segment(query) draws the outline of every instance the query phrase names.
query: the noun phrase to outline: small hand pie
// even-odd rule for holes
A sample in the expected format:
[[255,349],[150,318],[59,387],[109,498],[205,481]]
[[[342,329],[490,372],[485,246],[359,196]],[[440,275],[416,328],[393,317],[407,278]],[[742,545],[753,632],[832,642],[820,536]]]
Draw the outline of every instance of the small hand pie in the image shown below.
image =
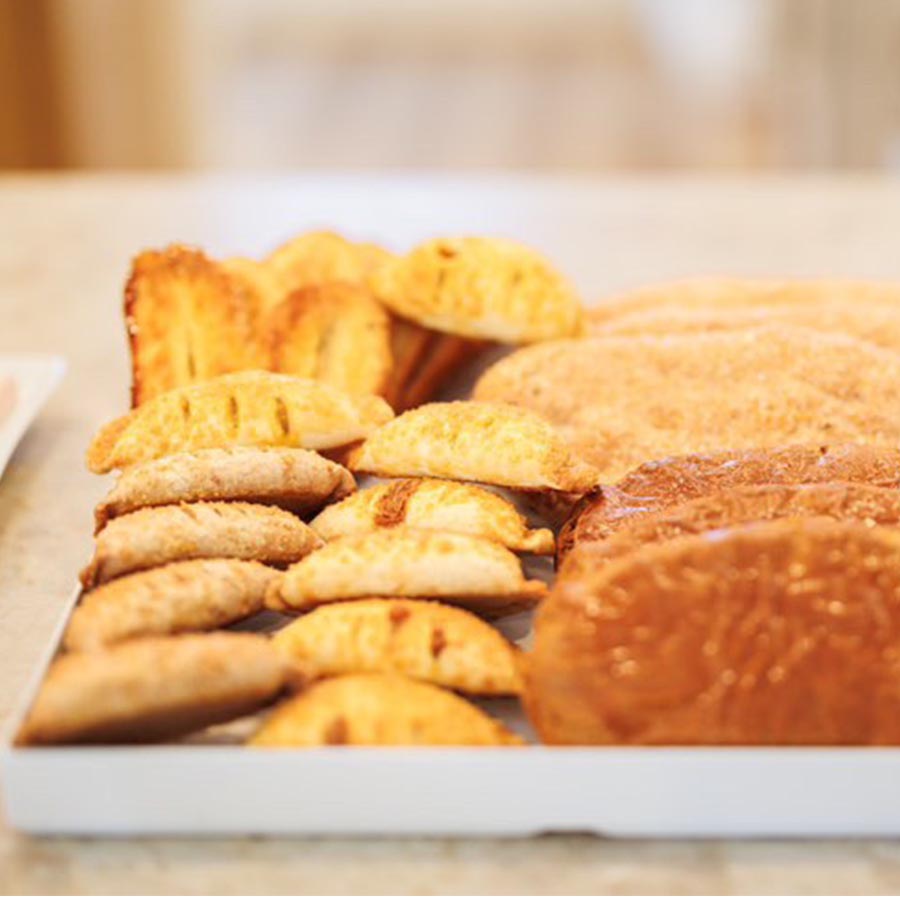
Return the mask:
[[578,534],[578,547],[591,552],[566,556],[566,565],[589,567],[598,566],[643,546],[692,534],[699,534],[742,524],[793,517],[826,517],[844,521],[855,520],[872,524],[900,526],[900,491],[865,484],[821,483],[822,484],[756,485],[731,488],[656,511],[617,520],[603,533],[596,532],[587,540],[583,532]]
[[418,247],[406,256],[390,260],[376,270],[370,281],[376,296],[395,313],[433,329],[469,337],[512,343],[524,343],[576,335],[582,327],[582,306],[572,287],[537,253],[511,241],[482,238],[435,239]]
[[591,490],[599,484],[599,473],[570,452],[551,426],[538,415],[509,405],[458,401],[447,403],[431,403],[405,413],[389,424],[376,430],[350,457],[350,469],[382,476],[426,476],[478,482],[534,491],[554,490],[581,494]]
[[813,517],[755,523],[649,545],[604,565],[563,572],[537,616],[534,647],[526,672],[526,709],[542,740],[551,744],[756,745],[900,745],[900,653],[900,535],[896,529]]
[[411,527],[468,534],[493,540],[513,550],[539,554],[552,554],[554,547],[553,533],[547,529],[529,529],[526,520],[509,501],[483,488],[468,484],[436,479],[410,479],[375,485],[323,510],[310,525],[324,540],[404,525]]
[[520,651],[499,632],[472,614],[440,603],[397,599],[372,599],[338,603],[321,607],[299,618],[276,633],[272,642],[306,675],[313,678],[368,672],[395,674],[430,682],[469,694],[498,696],[519,694],[521,688]]
[[284,703],[270,716],[250,742],[255,747],[308,747],[332,745],[408,746],[421,745],[468,746],[520,745],[524,741],[485,713],[453,693],[431,685],[393,675],[359,674],[330,679],[316,683],[297,697]]
[[97,535],[93,559],[81,576],[83,586],[89,588],[125,574],[187,559],[234,558],[281,564],[294,562],[321,545],[321,541],[312,529],[295,516],[281,509],[248,503],[195,503],[142,509],[112,520]]
[[122,643],[98,652],[64,654],[52,664],[16,743],[30,745],[87,742],[122,742],[151,741],[183,734],[251,712],[275,697],[285,684],[286,666],[267,638],[258,635],[220,632],[212,634],[145,638]]
[[267,606],[281,610],[304,610],[333,601],[370,597],[439,598],[489,616],[528,608],[546,594],[546,587],[542,582],[525,580],[517,556],[499,544],[472,536],[402,528],[336,539],[290,568],[282,578],[271,586],[267,595]]
[[249,291],[253,293],[259,310],[263,315],[283,300],[288,292],[287,287],[277,272],[271,267],[257,260],[241,257],[232,257],[222,260],[219,264],[224,270],[243,283]]
[[294,291],[273,308],[266,318],[271,369],[279,372],[318,380],[352,394],[381,394],[386,387],[392,364],[388,313],[364,287],[343,283],[330,283],[309,286]]
[[183,451],[240,446],[281,446],[320,449],[339,447],[363,438],[375,427],[389,420],[394,414],[381,398],[370,396],[351,396],[313,380],[257,371],[247,371],[228,375],[166,393],[102,428],[88,450],[87,461],[90,471],[101,473]]
[[587,497],[574,510],[559,535],[558,552],[560,560],[576,544],[604,539],[632,520],[694,499],[707,497],[736,488],[757,485],[797,485],[807,483],[837,482],[867,484],[888,488],[900,488],[900,449],[859,444],[799,445],[677,456],[643,464],[612,486],[604,487],[601,493]]
[[290,290],[337,281],[363,285],[367,278],[376,268],[392,258],[388,251],[372,243],[353,243],[336,234],[327,232],[309,232],[300,235],[281,246],[268,256],[264,264],[275,273]]
[[266,588],[279,572],[256,562],[230,559],[202,559],[174,563],[120,578],[99,587],[84,596],[72,614],[64,639],[66,649],[74,651],[91,651],[132,638],[220,628],[255,614],[263,608]]
[[615,481],[639,463],[672,455],[787,444],[815,444],[852,441],[890,446],[900,444],[900,355],[854,338],[796,327],[776,327],[667,336],[593,338],[542,344],[517,351],[488,369],[475,386],[475,400],[512,403],[537,412],[555,426],[574,452],[598,468],[605,482]]
[[132,396],[133,406],[138,406],[164,392],[229,372],[264,366],[262,350],[256,339],[256,322],[253,298],[244,285],[199,251],[176,245],[161,251],[146,251],[135,259],[125,293],[125,313],[132,354],[133,376]]
[[102,529],[108,520],[141,508],[191,502],[235,500],[276,505],[300,514],[316,511],[329,503],[346,497],[355,490],[355,480],[346,469],[313,451],[290,448],[233,447],[185,452],[134,465],[124,470],[112,490],[95,510],[96,530]]

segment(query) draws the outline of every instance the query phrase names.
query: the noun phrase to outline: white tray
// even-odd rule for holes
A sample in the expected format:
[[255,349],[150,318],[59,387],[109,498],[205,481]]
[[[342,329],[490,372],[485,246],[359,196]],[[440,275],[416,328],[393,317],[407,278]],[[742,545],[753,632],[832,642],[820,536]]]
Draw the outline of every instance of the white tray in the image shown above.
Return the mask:
[[38,354],[0,354],[0,380],[10,377],[14,381],[16,395],[14,405],[9,417],[0,422],[0,478],[16,447],[29,426],[64,375],[66,367],[65,359],[58,356]]
[[34,834],[130,835],[149,834],[217,834],[526,835],[549,832],[589,832],[611,837],[642,836],[703,837],[748,836],[900,836],[900,748],[578,748],[366,749],[266,750],[204,744],[121,747],[14,748],[11,743],[57,645],[78,593],[74,594],[0,750],[7,818],[14,828]]

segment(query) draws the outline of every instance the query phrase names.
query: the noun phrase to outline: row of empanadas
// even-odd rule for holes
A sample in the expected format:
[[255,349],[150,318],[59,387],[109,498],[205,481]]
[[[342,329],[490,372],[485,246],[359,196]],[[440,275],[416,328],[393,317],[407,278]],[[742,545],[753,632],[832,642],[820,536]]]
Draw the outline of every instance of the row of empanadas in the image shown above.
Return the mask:
[[145,570],[182,560],[224,558],[251,560],[283,565],[296,561],[323,543],[311,528],[291,513],[274,507],[235,502],[231,503],[195,503],[141,509],[110,521],[96,536],[94,556],[80,578],[86,589],[132,572]]

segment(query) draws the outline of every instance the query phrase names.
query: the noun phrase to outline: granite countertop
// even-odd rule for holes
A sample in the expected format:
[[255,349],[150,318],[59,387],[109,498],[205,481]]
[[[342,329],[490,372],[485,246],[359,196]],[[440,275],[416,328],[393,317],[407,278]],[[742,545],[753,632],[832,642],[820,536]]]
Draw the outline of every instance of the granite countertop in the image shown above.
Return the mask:
[[[399,247],[432,233],[496,232],[536,243],[570,273],[588,297],[654,280],[707,273],[900,277],[896,235],[900,232],[900,185],[879,179],[550,181],[520,177],[457,181],[336,179],[121,176],[0,178],[0,351],[62,352],[69,360],[70,374],[18,448],[0,485],[0,723],[9,719],[90,550],[93,505],[108,485],[83,468],[83,450],[97,425],[126,409],[128,376],[120,303],[127,261],[139,249],[175,241],[201,244],[215,254],[260,253],[304,227],[335,225],[363,237],[381,237]],[[24,838],[0,823],[0,891],[7,893],[268,893],[650,893],[807,892],[888,893],[900,890],[900,843],[889,841],[611,841],[580,835],[508,840],[386,839],[73,840]]]

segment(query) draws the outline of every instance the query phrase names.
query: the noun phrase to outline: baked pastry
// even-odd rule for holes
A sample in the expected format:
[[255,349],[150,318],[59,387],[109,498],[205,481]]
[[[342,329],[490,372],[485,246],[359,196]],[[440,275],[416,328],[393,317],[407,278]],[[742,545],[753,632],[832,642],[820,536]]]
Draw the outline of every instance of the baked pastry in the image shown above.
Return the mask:
[[375,427],[389,420],[393,413],[381,398],[370,396],[350,396],[332,387],[312,380],[258,371],[247,371],[228,375],[166,393],[102,428],[92,442],[86,457],[90,471],[101,473],[184,451],[239,446],[280,446],[324,449],[342,446],[361,439]]
[[511,551],[491,541],[462,534],[447,534],[402,527],[336,539],[288,569],[283,578],[272,584],[267,595],[267,606],[277,610],[307,610],[322,604],[341,600],[375,597],[439,598],[489,616],[529,608],[547,593],[543,582],[524,579],[519,560]]
[[330,745],[412,746],[417,745],[516,745],[524,743],[521,739],[476,707],[452,693],[431,685],[393,675],[357,674],[321,681],[275,710],[249,743],[256,747],[308,747]]
[[231,559],[200,559],[173,563],[113,580],[84,595],[71,616],[64,638],[64,646],[71,651],[90,651],[133,638],[221,628],[262,611],[266,589],[279,572],[256,562]]
[[794,446],[688,455],[646,463],[631,472],[616,484],[586,498],[576,507],[560,532],[557,552],[561,559],[573,545],[607,538],[635,518],[670,508],[690,500],[714,495],[737,487],[757,485],[783,485],[830,482],[860,483],[889,488],[900,488],[900,449],[857,444]]
[[375,485],[323,510],[311,523],[312,528],[327,542],[335,538],[405,525],[410,527],[469,534],[493,540],[513,550],[539,554],[552,554],[554,549],[554,534],[548,529],[529,529],[527,522],[511,502],[481,487],[457,482],[433,479],[405,479]]
[[380,394],[385,390],[392,365],[388,314],[364,287],[334,282],[297,289],[272,308],[266,319],[271,367],[274,371],[318,380],[351,394]]
[[313,451],[293,448],[232,447],[225,449],[210,449],[179,453],[126,468],[119,476],[115,486],[95,510],[96,530],[101,530],[109,519],[143,508],[188,502],[233,500],[276,505],[299,514],[315,512],[327,504],[347,497],[357,489],[353,477],[345,468]]
[[152,568],[180,560],[223,558],[245,559],[284,565],[296,561],[323,543],[312,529],[291,513],[274,507],[245,503],[193,503],[142,509],[112,520],[97,534],[94,554],[91,562],[81,575],[83,586],[90,588],[125,574]]
[[98,652],[64,654],[52,664],[16,742],[26,745],[86,742],[120,742],[151,741],[183,734],[251,712],[274,698],[285,684],[286,666],[267,638],[260,635],[222,632],[211,634],[145,638],[122,643]]
[[281,276],[275,269],[258,260],[241,257],[232,257],[222,260],[219,264],[222,268],[236,279],[242,282],[247,290],[252,293],[259,312],[263,316],[286,297],[289,291]]
[[868,282],[836,279],[820,280],[781,280],[705,277],[652,285],[604,299],[589,311],[588,316],[592,328],[639,315],[662,313],[669,314],[714,312],[719,313],[767,310],[778,316],[783,312],[830,308],[839,305],[861,308],[896,308],[900,302],[900,284],[888,282]]
[[402,599],[370,599],[338,603],[321,607],[299,618],[276,633],[272,641],[308,678],[315,678],[367,672],[395,674],[430,682],[468,694],[492,696],[516,695],[521,692],[520,651],[498,631],[467,611],[439,603]]
[[[587,539],[583,530],[576,530],[578,552],[567,556],[567,566],[593,567],[647,545],[691,534],[699,534],[750,522],[793,517],[826,517],[838,520],[855,520],[873,525],[900,526],[900,490],[864,484],[826,482],[818,484],[751,485],[731,488],[642,515],[625,517],[603,524],[602,520],[595,520],[591,538]],[[582,548],[589,549],[590,553],[580,553]]]
[[307,232],[292,239],[275,250],[265,259],[265,265],[275,273],[291,291],[306,286],[338,281],[354,284],[364,284],[369,275],[379,266],[392,258],[388,251],[372,243],[354,243],[332,232]]
[[264,366],[263,348],[256,339],[256,310],[252,295],[241,280],[235,278],[198,250],[174,245],[162,251],[147,251],[135,258],[125,292],[125,314],[132,358],[132,406],[138,406],[167,391],[229,372]]
[[458,401],[447,403],[431,403],[404,413],[388,425],[375,430],[366,441],[350,454],[349,465],[352,470],[384,476],[428,476],[486,483],[526,490],[542,491],[551,490],[584,493],[599,485],[599,475],[593,468],[571,453],[551,426],[538,415],[507,405]]
[[900,531],[856,522],[803,517],[751,524],[649,545],[596,568],[575,569],[572,577],[561,576],[537,615],[534,650],[526,670],[527,711],[542,740],[554,744],[688,744],[769,745],[900,744],[900,719],[896,714],[900,693]]
[[570,336],[578,333],[582,326],[582,306],[574,290],[538,253],[511,241],[485,238],[437,239],[424,243],[405,256],[388,261],[373,273],[370,282],[377,297],[396,314],[433,329],[467,337],[513,343],[522,343]]
[[900,359],[897,355],[852,338],[797,328],[767,328],[665,337],[604,338],[548,343],[518,351],[495,364],[479,381],[473,394],[478,401],[515,403],[547,417],[576,453],[599,468],[604,482],[614,481],[645,460],[678,454],[796,443],[811,444],[854,441],[892,446],[900,444]]

